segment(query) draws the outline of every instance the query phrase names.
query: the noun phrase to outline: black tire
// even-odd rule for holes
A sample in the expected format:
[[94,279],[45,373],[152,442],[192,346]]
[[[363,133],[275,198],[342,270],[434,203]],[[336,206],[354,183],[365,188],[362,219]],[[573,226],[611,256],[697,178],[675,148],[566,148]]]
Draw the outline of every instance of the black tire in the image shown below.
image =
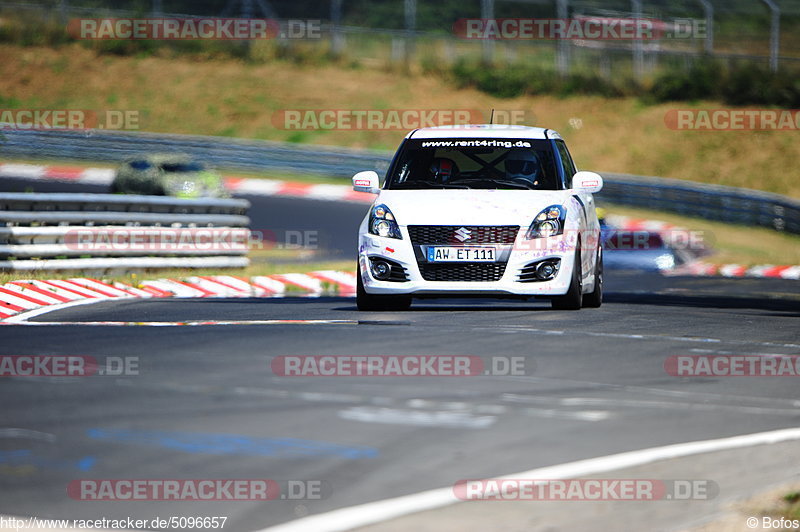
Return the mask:
[[356,295],[357,307],[359,311],[402,311],[407,310],[411,307],[412,297],[401,295],[396,296],[390,295],[379,295],[369,294],[365,291],[362,280],[360,266],[357,277],[357,293]]
[[595,286],[593,291],[583,296],[583,307],[590,308],[597,308],[601,307],[603,299],[603,258],[602,247],[598,247],[595,274]]
[[580,243],[578,243],[578,248],[575,255],[575,264],[573,268],[573,273],[570,285],[568,291],[565,295],[552,298],[551,305],[554,310],[580,310],[583,298],[582,293],[582,271],[580,247]]

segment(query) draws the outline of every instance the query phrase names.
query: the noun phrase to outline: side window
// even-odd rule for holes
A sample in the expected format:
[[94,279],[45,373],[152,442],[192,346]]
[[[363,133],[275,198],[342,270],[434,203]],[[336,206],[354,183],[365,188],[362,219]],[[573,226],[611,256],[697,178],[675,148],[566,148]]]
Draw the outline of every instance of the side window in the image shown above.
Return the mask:
[[567,189],[572,188],[572,178],[577,171],[573,161],[567,149],[565,142],[562,140],[556,140],[555,142],[560,155],[565,174],[565,178]]
[[151,167],[150,163],[144,160],[134,160],[129,163],[130,167],[136,170],[146,170],[150,168]]

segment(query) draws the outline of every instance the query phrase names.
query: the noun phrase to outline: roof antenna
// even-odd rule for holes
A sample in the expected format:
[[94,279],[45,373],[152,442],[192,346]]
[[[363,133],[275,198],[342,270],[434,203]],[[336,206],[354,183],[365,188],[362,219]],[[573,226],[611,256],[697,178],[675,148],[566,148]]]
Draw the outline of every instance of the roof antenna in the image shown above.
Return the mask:
[[493,119],[495,110],[493,107],[491,110],[490,120],[489,124],[492,125],[493,125]]

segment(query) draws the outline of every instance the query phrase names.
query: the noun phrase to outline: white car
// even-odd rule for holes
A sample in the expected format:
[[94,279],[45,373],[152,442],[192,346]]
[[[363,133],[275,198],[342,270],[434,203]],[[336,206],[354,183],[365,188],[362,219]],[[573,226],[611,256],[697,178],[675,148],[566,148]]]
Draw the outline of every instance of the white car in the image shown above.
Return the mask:
[[566,310],[601,306],[603,265],[600,229],[592,194],[602,190],[602,177],[595,173],[577,170],[560,134],[550,129],[516,126],[475,125],[416,129],[406,136],[389,167],[382,189],[376,171],[360,172],[353,177],[354,190],[378,194],[359,228],[357,302],[359,310],[402,310],[410,307],[412,298],[441,297],[533,297],[551,299],[553,308]]

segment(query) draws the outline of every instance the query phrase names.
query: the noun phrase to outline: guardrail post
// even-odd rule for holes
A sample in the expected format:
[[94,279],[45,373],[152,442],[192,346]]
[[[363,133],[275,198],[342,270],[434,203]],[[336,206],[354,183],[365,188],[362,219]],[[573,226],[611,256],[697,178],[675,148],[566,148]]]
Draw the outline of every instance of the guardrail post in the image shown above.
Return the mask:
[[[635,38],[633,42],[633,70],[635,79],[639,80],[642,78],[644,70],[644,60],[643,43],[641,38]],[[631,2],[633,15],[636,25],[642,17],[642,4],[641,0],[631,0]]]
[[[565,38],[559,38],[557,41],[556,60],[558,73],[563,77],[569,74],[570,68],[570,51],[569,47],[570,43]],[[568,18],[568,0],[557,0],[557,17],[563,21]]]
[[344,49],[344,36],[341,30],[342,0],[331,0],[331,51],[334,55],[338,55],[342,53]]
[[772,0],[761,0],[767,5],[771,11],[770,51],[770,68],[772,72],[778,71],[779,51],[780,27],[780,7]]
[[409,64],[414,54],[414,45],[416,25],[417,7],[417,0],[404,0],[405,26],[406,30],[405,47],[404,53],[406,63]]
[[713,20],[714,10],[710,0],[699,0],[704,10],[706,22],[706,36],[704,49],[706,53],[711,54],[713,53],[714,39],[714,24]]
[[[485,65],[489,65],[493,63],[494,51],[495,45],[494,40],[486,38],[482,40],[482,59]],[[485,23],[490,19],[494,18],[494,0],[481,0],[481,16]]]

